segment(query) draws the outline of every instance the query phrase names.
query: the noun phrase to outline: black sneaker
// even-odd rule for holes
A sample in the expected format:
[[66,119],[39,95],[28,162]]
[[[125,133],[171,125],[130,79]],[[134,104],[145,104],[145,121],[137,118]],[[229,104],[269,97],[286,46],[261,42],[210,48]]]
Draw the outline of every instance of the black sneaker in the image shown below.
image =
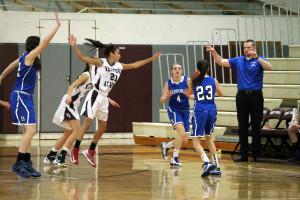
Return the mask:
[[51,151],[44,160],[44,163],[47,164],[52,164],[53,162],[56,158],[56,156],[57,152],[56,151],[54,155],[50,155]]
[[59,166],[62,167],[67,167],[67,164],[65,162],[65,158],[66,154],[64,153],[60,153],[62,154],[59,154],[57,158],[53,161],[54,164]]
[[31,161],[27,162],[26,163],[25,168],[29,173],[32,177],[39,177],[42,175],[40,173],[33,168],[33,162]]
[[21,160],[17,162],[15,162],[15,163],[11,168],[11,170],[20,176],[24,178],[29,178],[31,177],[30,173],[26,170],[25,165],[26,167],[26,163],[22,160]]

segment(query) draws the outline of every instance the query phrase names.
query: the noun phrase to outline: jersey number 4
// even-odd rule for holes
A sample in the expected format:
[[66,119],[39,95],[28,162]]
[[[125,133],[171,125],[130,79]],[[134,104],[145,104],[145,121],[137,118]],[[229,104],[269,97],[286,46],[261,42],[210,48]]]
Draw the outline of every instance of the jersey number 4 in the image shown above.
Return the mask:
[[207,85],[206,87],[205,85],[205,91],[207,91],[207,93],[208,94],[204,95],[204,90],[203,86],[199,86],[197,88],[196,86],[197,96],[198,101],[207,100],[211,100],[213,99],[213,95],[212,93],[213,89],[211,85]]

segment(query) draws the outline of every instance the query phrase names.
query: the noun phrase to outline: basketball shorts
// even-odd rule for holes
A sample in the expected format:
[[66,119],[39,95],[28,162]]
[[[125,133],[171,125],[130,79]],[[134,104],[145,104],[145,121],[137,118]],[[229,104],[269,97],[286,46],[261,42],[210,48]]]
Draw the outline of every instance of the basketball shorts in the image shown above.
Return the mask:
[[107,121],[108,115],[108,110],[109,104],[108,97],[104,96],[99,93],[94,89],[92,89],[88,94],[82,107],[81,114],[82,115],[89,118],[93,119],[96,118],[99,120],[103,121]]
[[171,123],[175,130],[175,125],[179,123],[183,123],[185,130],[186,133],[189,133],[190,125],[190,111],[188,110],[178,110],[169,106],[168,106],[167,110],[169,118]]
[[60,104],[53,118],[53,123],[54,123],[63,128],[70,130],[72,130],[68,122],[68,121],[73,120],[80,120],[80,118],[77,107],[73,105],[73,108],[69,107],[71,106],[65,103],[65,102],[67,95],[64,95]]
[[10,101],[12,113],[12,124],[23,126],[26,125],[36,125],[35,111],[34,106],[33,95],[26,93],[18,91],[12,91],[10,98]]
[[217,111],[195,111],[192,118],[192,130],[191,137],[203,137],[204,135],[204,131],[207,136],[209,136],[213,133],[217,118]]

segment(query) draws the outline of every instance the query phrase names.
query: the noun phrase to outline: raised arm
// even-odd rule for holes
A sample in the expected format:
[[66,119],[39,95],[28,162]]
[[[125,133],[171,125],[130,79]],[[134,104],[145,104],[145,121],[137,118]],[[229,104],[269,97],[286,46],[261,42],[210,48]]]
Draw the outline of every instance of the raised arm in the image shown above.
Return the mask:
[[272,66],[271,63],[259,57],[257,53],[255,51],[251,51],[249,52],[253,58],[257,59],[260,64],[261,64],[265,71],[266,70],[272,70]]
[[27,55],[25,59],[25,63],[27,66],[32,65],[36,57],[47,47],[54,36],[61,25],[61,24],[58,17],[58,13],[56,11],[55,14],[57,24],[53,30],[46,36],[38,46]]
[[166,82],[164,86],[163,92],[161,97],[160,99],[160,103],[162,104],[166,102],[173,94],[172,95],[171,90],[169,90],[168,82]]
[[11,72],[18,67],[19,59],[19,58],[17,59],[10,64],[2,73],[0,76],[0,86],[1,84],[2,80]]
[[153,56],[153,57],[143,60],[128,64],[126,64],[122,63],[123,69],[126,70],[138,68],[144,65],[154,61],[155,60],[160,56],[161,52],[157,53]]
[[76,44],[77,42],[77,38],[72,34],[70,34],[68,38],[69,44],[71,45],[77,56],[80,60],[86,63],[92,64],[98,66],[102,66],[103,62],[101,59],[97,58],[92,58],[84,56],[82,52],[79,49]]
[[65,101],[68,104],[70,104],[72,100],[71,98],[73,90],[73,89],[86,82],[89,78],[89,76],[85,74],[81,76],[69,86],[67,93],[67,97]]
[[215,79],[216,91],[219,97],[223,97],[223,93],[220,86],[218,81]]
[[206,47],[206,51],[208,52],[212,52],[211,53],[215,61],[218,65],[226,67],[230,67],[230,63],[229,63],[228,59],[223,59],[215,50],[215,49],[210,46],[203,46]]

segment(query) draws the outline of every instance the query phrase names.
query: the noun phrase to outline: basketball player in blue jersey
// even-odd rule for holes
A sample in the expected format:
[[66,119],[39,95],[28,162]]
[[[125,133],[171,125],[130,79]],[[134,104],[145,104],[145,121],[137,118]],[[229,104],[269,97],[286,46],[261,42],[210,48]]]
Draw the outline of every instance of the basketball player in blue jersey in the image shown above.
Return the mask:
[[23,127],[23,134],[20,145],[17,160],[10,170],[25,178],[38,177],[42,175],[34,169],[30,154],[31,141],[36,132],[36,124],[34,104],[33,99],[34,89],[36,84],[37,76],[37,71],[41,69],[41,64],[38,56],[49,44],[51,40],[54,36],[58,30],[61,24],[58,18],[58,14],[56,12],[55,15],[57,24],[53,30],[45,37],[40,44],[40,38],[36,36],[31,36],[27,38],[25,46],[26,52],[22,56],[11,63],[2,73],[0,77],[0,84],[5,77],[11,72],[18,67],[17,78],[11,94],[10,100],[12,113],[13,117],[13,124],[18,125]]
[[96,164],[94,160],[95,149],[98,142],[101,138],[104,132],[106,131],[108,115],[108,108],[109,102],[107,97],[110,91],[113,87],[119,78],[121,74],[122,70],[126,70],[135,69],[140,67],[157,59],[162,52],[156,54],[152,57],[144,60],[139,61],[129,64],[120,63],[119,61],[121,56],[119,48],[118,48],[111,44],[105,45],[101,42],[89,39],[85,39],[88,41],[87,45],[91,46],[96,53],[97,49],[105,48],[104,52],[105,58],[92,58],[84,56],[78,48],[76,44],[77,40],[73,35],[70,35],[68,39],[70,44],[78,57],[81,61],[88,63],[92,65],[91,76],[92,76],[93,88],[88,94],[82,108],[81,115],[85,116],[85,122],[80,130],[76,141],[73,150],[70,152],[71,160],[74,164],[79,164],[78,155],[79,151],[79,147],[85,133],[88,130],[92,123],[94,118],[98,118],[98,128],[95,133],[89,149],[82,152],[85,157],[92,166],[96,168]]
[[[53,163],[59,166],[63,167],[67,167],[67,164],[65,162],[65,157],[71,147],[75,141],[77,137],[79,131],[81,127],[80,124],[80,119],[78,111],[79,106],[82,98],[91,90],[93,86],[91,76],[91,65],[87,64],[83,72],[79,75],[78,79],[71,84],[68,89],[67,94],[64,95],[60,104],[55,114],[52,122],[64,128],[64,133],[56,142],[54,146],[44,160],[44,164],[49,164]],[[109,103],[115,106],[120,107],[117,103],[109,98]],[[56,157],[57,151],[62,148],[60,154]]]
[[[192,131],[191,136],[193,139],[193,144],[194,148],[198,153],[204,162],[205,168],[201,176],[204,177],[208,176],[209,174],[214,175],[221,175],[220,166],[219,168],[217,153],[215,145],[211,138],[215,125],[217,118],[217,109],[214,101],[216,92],[221,97],[224,95],[217,80],[207,75],[209,63],[205,60],[199,60],[197,64],[197,72],[198,76],[192,79],[192,89],[189,93],[194,94],[195,101],[194,106],[194,113],[192,119]],[[209,160],[202,146],[201,147],[200,138],[205,137],[205,140],[206,143],[212,156],[213,165]],[[204,137],[204,130],[206,135]]]
[[169,148],[174,147],[173,155],[171,160],[170,165],[181,167],[182,163],[179,162],[178,157],[182,145],[187,143],[189,135],[190,123],[189,98],[189,93],[188,89],[191,84],[191,80],[187,77],[182,75],[182,69],[181,65],[177,64],[173,64],[171,68],[171,73],[174,75],[165,83],[162,95],[160,101],[162,104],[169,100],[168,108],[167,109],[168,115],[172,125],[178,134],[175,140],[169,142],[165,142],[161,143],[161,147],[162,151],[161,155],[164,160],[168,160],[168,155],[167,155]]

